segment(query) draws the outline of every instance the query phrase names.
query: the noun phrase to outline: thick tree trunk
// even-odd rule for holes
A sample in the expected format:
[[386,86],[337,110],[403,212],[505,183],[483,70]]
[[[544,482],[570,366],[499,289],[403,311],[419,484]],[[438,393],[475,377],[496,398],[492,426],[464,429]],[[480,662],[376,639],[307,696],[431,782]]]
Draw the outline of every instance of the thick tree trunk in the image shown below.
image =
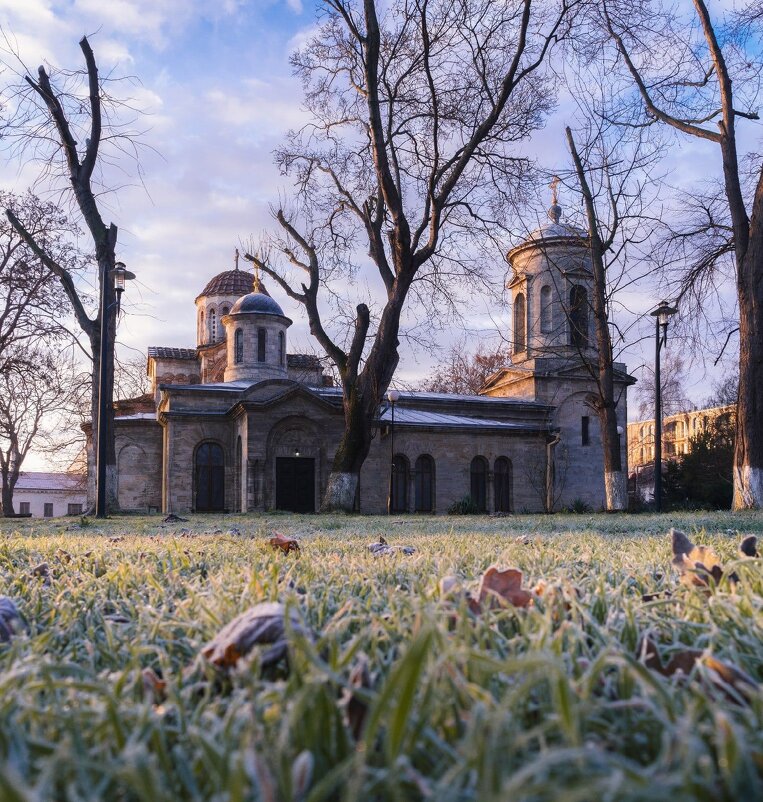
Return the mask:
[[751,236],[741,268],[738,283],[739,313],[739,393],[736,418],[736,434],[734,464],[734,488],[732,506],[734,510],[763,508],[763,278],[763,232],[756,236]]
[[321,508],[322,512],[340,511],[351,512],[355,510],[361,468],[369,452],[372,440],[372,428],[380,401],[366,389],[361,389],[363,383],[359,382],[350,392],[346,392],[344,401],[345,427],[342,439],[336,452],[326,491]]
[[13,503],[13,492],[4,475],[3,477],[2,486],[2,513],[4,517],[12,517],[15,513]]
[[[114,433],[114,411],[113,400],[116,321],[116,308],[111,308],[109,316],[109,325],[107,333],[107,364],[110,375],[107,380],[108,396],[106,400],[107,451],[106,464],[107,509],[110,513],[119,511],[116,453]],[[93,471],[97,471],[98,435],[98,418],[100,405],[99,396],[100,374],[100,317],[93,332],[89,338],[92,356],[91,385],[91,415],[92,431],[91,442],[92,452],[89,464]],[[113,279],[109,279],[107,287],[107,303],[113,307],[115,300],[115,293],[113,287]],[[95,490],[96,484],[94,476],[89,483]],[[113,252],[110,261],[114,262]]]
[[[361,468],[370,450],[374,424],[379,408],[399,362],[399,342],[398,337],[400,313],[411,281],[400,277],[409,275],[409,271],[401,269],[390,292],[391,298],[382,316],[376,338],[361,373],[353,381],[352,367],[347,373],[343,389],[345,428],[342,439],[336,452],[321,511],[354,511]],[[360,355],[359,348],[356,355],[359,361]]]

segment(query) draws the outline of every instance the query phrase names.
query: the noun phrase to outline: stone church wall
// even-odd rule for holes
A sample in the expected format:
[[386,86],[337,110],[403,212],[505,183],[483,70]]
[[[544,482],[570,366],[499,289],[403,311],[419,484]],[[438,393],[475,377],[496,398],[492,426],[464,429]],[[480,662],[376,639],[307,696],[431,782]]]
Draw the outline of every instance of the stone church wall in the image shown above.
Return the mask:
[[124,420],[116,419],[115,439],[118,473],[117,485],[119,505],[122,512],[160,512],[162,504],[162,429],[156,420]]
[[[394,435],[395,453],[405,456],[409,463],[408,512],[415,511],[415,466],[418,456],[426,454],[434,459],[434,513],[445,514],[451,505],[469,495],[471,488],[471,462],[476,455],[486,457],[489,468],[487,487],[487,512],[495,510],[492,474],[497,457],[506,457],[512,462],[512,512],[542,512],[545,469],[545,437],[526,434],[509,434],[474,431],[417,431],[399,426]],[[369,456],[362,468],[360,481],[361,513],[386,513],[391,461],[391,437],[380,433],[374,440]]]

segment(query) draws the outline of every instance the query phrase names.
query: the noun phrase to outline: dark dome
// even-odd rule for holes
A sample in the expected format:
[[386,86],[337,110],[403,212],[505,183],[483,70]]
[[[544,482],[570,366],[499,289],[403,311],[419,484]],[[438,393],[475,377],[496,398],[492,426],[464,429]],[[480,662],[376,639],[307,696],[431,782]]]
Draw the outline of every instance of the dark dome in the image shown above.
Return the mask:
[[[243,270],[229,270],[220,273],[212,278],[205,287],[198,297],[208,296],[230,296],[239,297],[252,292],[254,279],[253,274]],[[260,282],[260,291],[266,295],[268,295],[267,291]]]
[[275,315],[284,317],[283,311],[279,304],[263,290],[262,284],[260,284],[260,292],[251,292],[238,299],[231,309],[230,314],[243,313],[253,313]]

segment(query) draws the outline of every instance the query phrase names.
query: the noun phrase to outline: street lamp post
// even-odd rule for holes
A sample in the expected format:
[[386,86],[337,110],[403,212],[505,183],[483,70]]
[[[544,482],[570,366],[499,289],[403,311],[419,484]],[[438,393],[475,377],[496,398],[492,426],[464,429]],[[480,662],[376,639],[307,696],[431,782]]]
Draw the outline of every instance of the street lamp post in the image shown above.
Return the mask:
[[661,470],[662,452],[662,415],[661,392],[660,357],[661,349],[666,343],[669,318],[678,311],[664,300],[655,310],[649,314],[655,317],[656,325],[655,387],[655,447],[654,470],[654,499],[656,512],[661,512],[662,480]]
[[[107,482],[107,445],[108,441],[107,426],[108,407],[107,394],[110,381],[113,388],[113,373],[109,371],[107,363],[109,319],[112,307],[116,306],[117,316],[121,308],[121,296],[125,288],[125,281],[135,279],[135,274],[127,270],[124,262],[116,262],[114,269],[102,277],[100,303],[100,330],[99,399],[97,434],[97,455],[96,459],[97,477],[96,518],[107,518],[106,486]],[[116,301],[112,304],[108,304],[108,281],[113,276]]]
[[386,396],[391,406],[391,424],[390,431],[391,447],[390,468],[389,487],[387,509],[388,515],[391,515],[393,500],[394,476],[394,455],[395,457],[394,443],[395,404],[400,399],[400,393],[395,389],[391,389]]

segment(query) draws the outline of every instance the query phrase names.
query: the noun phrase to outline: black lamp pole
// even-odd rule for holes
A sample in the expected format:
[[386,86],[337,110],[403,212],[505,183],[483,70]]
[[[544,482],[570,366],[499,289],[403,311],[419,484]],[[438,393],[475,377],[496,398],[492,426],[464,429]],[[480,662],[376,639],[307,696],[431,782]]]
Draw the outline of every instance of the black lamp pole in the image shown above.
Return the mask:
[[662,483],[661,467],[662,457],[662,418],[660,356],[662,347],[666,344],[669,318],[677,312],[676,308],[664,301],[650,314],[655,317],[656,327],[655,383],[655,423],[654,478],[654,500],[656,512],[661,512]]
[[96,458],[97,476],[96,518],[107,518],[107,476],[108,412],[107,393],[110,382],[113,389],[113,371],[110,371],[107,363],[108,343],[108,334],[111,310],[115,305],[118,316],[121,306],[121,296],[125,286],[125,281],[134,279],[135,275],[127,270],[124,262],[117,262],[113,270],[108,272],[113,276],[116,300],[113,304],[108,304],[108,289],[111,276],[107,274],[101,277],[100,313],[99,374],[99,403],[97,433],[97,454]]
[[393,503],[394,475],[394,455],[395,457],[394,443],[395,404],[400,399],[400,393],[396,389],[392,389],[387,393],[387,398],[391,406],[391,426],[390,430],[391,444],[390,469],[389,487],[387,508],[388,515],[391,515]]

